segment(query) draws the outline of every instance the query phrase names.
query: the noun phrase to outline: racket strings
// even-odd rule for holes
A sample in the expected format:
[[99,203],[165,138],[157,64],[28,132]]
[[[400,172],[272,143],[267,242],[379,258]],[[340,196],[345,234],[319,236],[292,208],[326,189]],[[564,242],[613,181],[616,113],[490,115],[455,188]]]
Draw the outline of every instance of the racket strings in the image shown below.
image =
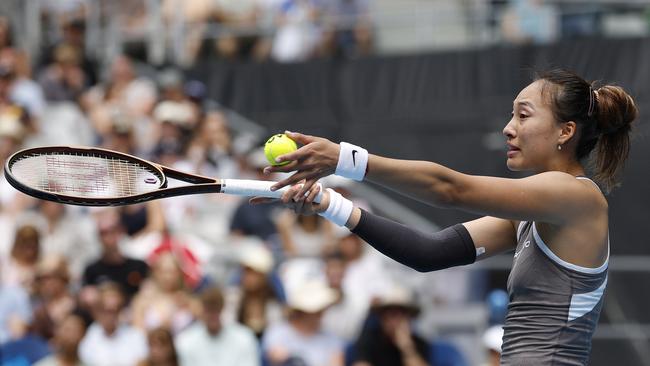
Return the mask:
[[148,166],[131,161],[114,157],[97,154],[76,152],[49,152],[45,154],[35,153],[17,159],[11,166],[11,172],[20,182],[32,188],[47,192],[72,196],[100,198],[105,197],[122,197],[131,196],[155,190],[160,187],[162,180],[159,172]]

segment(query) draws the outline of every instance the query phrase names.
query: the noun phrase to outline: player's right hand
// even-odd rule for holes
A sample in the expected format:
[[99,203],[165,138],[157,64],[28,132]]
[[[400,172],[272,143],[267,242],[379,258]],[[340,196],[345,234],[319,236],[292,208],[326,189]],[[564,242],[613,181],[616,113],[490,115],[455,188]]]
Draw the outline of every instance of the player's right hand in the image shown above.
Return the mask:
[[[304,189],[304,181],[291,187],[285,192],[283,194],[279,200],[284,204],[284,206],[293,210],[296,214],[305,215],[311,215],[320,213],[325,211],[329,205],[330,199],[330,195],[328,191],[324,189],[321,199],[319,203],[314,202],[314,200],[323,187],[319,184],[316,184],[311,187],[302,196],[297,196],[300,191]],[[278,199],[264,197],[253,197],[248,201],[252,204],[260,204],[273,202],[278,200]]]

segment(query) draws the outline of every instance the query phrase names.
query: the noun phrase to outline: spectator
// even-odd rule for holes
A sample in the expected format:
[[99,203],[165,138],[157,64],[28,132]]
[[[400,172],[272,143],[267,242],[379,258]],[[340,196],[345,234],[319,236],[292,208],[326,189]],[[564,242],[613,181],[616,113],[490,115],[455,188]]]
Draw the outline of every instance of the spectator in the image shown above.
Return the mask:
[[97,295],[97,287],[105,282],[113,282],[121,286],[126,296],[128,302],[138,291],[142,283],[149,274],[149,266],[143,261],[123,256],[119,246],[125,237],[125,233],[116,210],[108,210],[97,216],[97,227],[102,248],[102,253],[99,259],[86,267],[83,276],[83,287],[80,292],[83,298],[90,304],[96,303]]
[[138,150],[149,151],[152,147],[153,124],[149,117],[157,100],[157,92],[155,84],[147,78],[137,77],[133,63],[130,58],[124,55],[120,55],[110,62],[110,72],[105,81],[89,89],[81,98],[81,105],[88,114],[95,129],[100,136],[106,136],[113,127],[113,121],[114,111],[117,110],[125,114],[128,119],[133,121],[133,124]]
[[161,201],[155,201],[146,202],[146,203],[127,205],[117,209],[120,219],[120,224],[126,234],[123,241],[120,245],[123,254],[135,259],[147,260],[151,254],[160,244],[167,229]]
[[154,118],[159,124],[157,126],[157,141],[153,153],[154,156],[158,161],[167,166],[172,166],[181,159],[188,145],[192,130],[197,123],[196,116],[191,106],[187,103],[169,101],[165,101],[158,104],[153,112]]
[[288,294],[288,321],[275,324],[269,327],[263,339],[263,348],[264,356],[271,365],[342,366],[344,362],[343,343],[340,339],[323,331],[321,327],[321,317],[326,308],[333,304],[336,300],[336,293],[323,282],[314,280],[305,282],[294,290],[290,290]]
[[335,248],[341,253],[345,263],[345,274],[342,281],[342,289],[345,297],[354,302],[353,308],[367,310],[372,300],[387,290],[387,284],[392,282],[385,273],[385,264],[382,257],[381,257],[358,237],[345,228],[335,227],[335,233],[339,238]]
[[277,229],[281,240],[285,257],[319,257],[327,250],[326,246],[334,241],[333,230],[332,224],[328,221],[317,215],[308,216],[300,215],[295,215],[292,211],[285,210],[279,216],[276,222]]
[[48,340],[53,337],[56,329],[61,326],[63,321],[76,307],[76,302],[70,289],[70,274],[66,258],[58,255],[45,256],[39,263],[36,274],[33,328],[38,335]]
[[325,17],[326,15],[325,24],[326,29],[323,36],[324,53],[328,55],[341,56],[349,58],[368,55],[372,52],[373,40],[372,26],[369,14],[369,0],[331,0],[326,8]]
[[223,112],[218,110],[214,110],[207,113],[198,127],[191,142],[190,142],[187,154],[195,172],[205,175],[210,176],[226,177],[227,176],[233,177],[239,174],[238,168],[233,158],[232,144],[232,140],[227,120]]
[[253,32],[239,34],[235,33],[240,30],[256,30],[259,15],[258,0],[217,0],[216,17],[218,22],[233,31],[232,33],[226,33],[220,36],[217,41],[217,50],[220,57],[232,60],[243,59],[245,60],[250,58],[253,52],[259,37]]
[[[187,196],[168,199],[163,202],[166,219],[168,224],[173,230],[197,236],[213,243],[226,243],[228,238],[230,221],[234,211],[242,198],[230,195],[207,195]],[[213,177],[240,177],[239,167],[232,152],[232,143],[228,123],[224,114],[220,111],[214,110],[206,114],[194,131],[185,155],[174,167],[180,170]]]
[[[243,200],[236,209],[232,218],[230,226],[231,234],[238,236],[256,236],[266,241],[273,240],[277,233],[277,229],[273,219],[282,208],[279,204],[274,203],[261,205],[250,205],[247,200]],[[244,162],[245,167],[252,172],[251,179],[266,180],[273,180],[273,178],[264,174],[262,169],[269,164],[264,154],[263,149],[256,149],[249,153]]]
[[411,293],[405,288],[396,286],[379,298],[372,310],[379,320],[379,326],[370,326],[363,331],[356,344],[356,352],[354,366],[424,366],[429,364],[429,343],[411,331],[410,321],[417,315],[419,310],[415,304]]
[[335,303],[325,311],[322,321],[324,330],[335,335],[346,342],[350,343],[357,339],[368,311],[368,304],[356,300],[354,294],[347,294],[343,289],[343,283],[346,271],[346,264],[343,256],[340,251],[331,251],[324,256],[325,266],[325,272],[328,284],[337,294],[337,299]]
[[1,266],[0,269],[2,273],[0,277],[5,285],[22,287],[28,293],[32,291],[33,286],[36,273],[36,269],[40,253],[40,234],[34,226],[27,224],[17,228],[15,234],[14,241],[9,258],[5,261],[0,261]]
[[174,344],[173,335],[167,328],[162,327],[156,328],[149,331],[147,337],[149,352],[148,358],[138,363],[138,366],[178,366],[179,364],[178,356]]
[[176,335],[191,324],[199,312],[199,305],[192,297],[189,286],[184,277],[183,266],[182,262],[188,260],[184,258],[178,258],[172,247],[158,255],[151,261],[152,269],[152,275],[144,284],[133,300],[133,324],[141,330],[150,330],[161,326],[168,327]]
[[26,53],[17,49],[10,48],[0,49],[0,66],[3,70],[2,73],[11,83],[9,87],[9,99],[19,105],[25,107],[29,115],[38,119],[42,114],[46,104],[41,86],[32,79],[30,61]]
[[282,4],[280,14],[278,18],[278,26],[273,43],[272,48],[271,55],[274,60],[281,62],[297,62],[307,60],[313,56],[321,39],[320,29],[317,24],[320,15],[320,10],[316,1],[312,0],[285,0]]
[[79,280],[86,265],[97,258],[99,254],[99,247],[94,221],[65,205],[49,201],[37,201],[37,210],[33,212],[27,212],[22,219],[35,225],[44,233],[41,239],[42,256],[64,256],[68,262],[71,279],[75,282]]
[[73,102],[77,102],[79,98],[89,85],[87,77],[80,66],[81,58],[80,51],[74,46],[67,44],[61,44],[56,47],[54,51],[54,62],[46,67],[39,78],[39,83],[43,88],[44,94],[46,99],[51,102],[62,102],[66,101]]
[[13,47],[13,35],[12,33],[11,22],[5,15],[0,15],[0,50],[7,48]]
[[134,365],[147,356],[148,351],[146,337],[140,330],[127,324],[120,319],[124,309],[125,298],[118,284],[104,283],[99,288],[99,304],[94,313],[95,322],[92,323],[79,346],[79,355],[82,362],[86,364],[95,366]]
[[138,258],[144,258],[148,257],[152,250],[159,244],[161,235],[166,231],[166,226],[164,214],[162,210],[161,202],[157,201],[151,201],[146,203],[129,205],[119,208],[120,222],[129,238],[129,247],[133,247],[141,244],[141,241],[150,242],[150,246],[143,246],[145,250],[133,251],[139,253]]
[[110,118],[110,128],[105,135],[102,136],[102,147],[108,149],[117,151],[128,154],[137,155],[140,153],[137,148],[137,144],[135,140],[134,127],[133,128],[134,122],[124,111],[117,109],[112,109]]
[[221,365],[255,366],[260,364],[258,344],[253,333],[247,328],[236,323],[223,324],[221,317],[224,301],[221,291],[217,287],[205,289],[201,296],[202,313],[201,320],[177,336],[176,343],[181,364],[190,366]]
[[282,319],[282,307],[275,289],[272,284],[271,273],[274,263],[272,255],[261,240],[250,237],[240,244],[239,259],[241,267],[241,281],[226,291],[226,305],[223,318],[228,322],[237,322],[250,328],[260,340],[268,326]]
[[493,325],[487,329],[484,333],[482,338],[484,347],[488,350],[488,359],[484,366],[500,366],[501,351],[502,341],[504,331],[502,325]]
[[45,66],[53,62],[57,46],[64,44],[68,45],[76,49],[80,56],[80,65],[85,75],[87,76],[89,85],[94,85],[98,82],[97,75],[98,65],[96,60],[88,56],[85,43],[86,29],[86,25],[84,20],[79,18],[74,17],[69,19],[64,19],[61,28],[62,39],[47,49],[43,54],[44,56],[39,63],[41,66]]
[[32,312],[28,293],[20,287],[14,286],[7,286],[0,281],[0,345],[11,340],[16,340],[22,338],[26,333],[29,325],[32,319]]
[[502,34],[505,41],[512,43],[546,43],[554,41],[558,37],[559,29],[559,23],[557,11],[553,5],[545,4],[545,0],[511,0],[502,17]]
[[63,319],[60,326],[55,330],[55,334],[51,343],[54,349],[54,353],[36,363],[35,366],[83,366],[78,353],[80,343],[85,335],[88,325],[84,316],[76,313],[71,313]]
[[45,358],[51,354],[52,352],[47,342],[40,337],[29,334],[27,334],[19,339],[0,344],[0,354],[3,366],[25,366],[34,364],[40,360]]
[[163,70],[158,74],[157,78],[159,90],[159,99],[161,102],[168,101],[172,102],[183,103],[187,98],[184,87],[184,77],[181,71],[175,68],[168,68]]
[[[2,78],[0,74],[0,161],[5,162],[8,157],[21,148],[27,134],[27,130],[21,122],[18,116],[9,108],[3,107],[2,86]],[[0,204],[3,213],[7,215],[8,225],[8,231],[3,232],[2,238],[9,239],[13,228],[13,224],[15,217],[23,213],[26,208],[30,206],[36,200],[15,190],[6,180],[3,171],[0,176]],[[0,248],[0,253],[6,254],[11,243],[4,241]]]

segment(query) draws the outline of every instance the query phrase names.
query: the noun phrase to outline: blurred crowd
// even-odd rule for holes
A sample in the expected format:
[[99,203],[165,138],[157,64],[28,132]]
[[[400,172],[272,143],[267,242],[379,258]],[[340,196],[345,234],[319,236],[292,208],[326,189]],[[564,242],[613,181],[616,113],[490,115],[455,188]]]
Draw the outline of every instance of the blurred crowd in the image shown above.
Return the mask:
[[[251,205],[243,198],[214,194],[180,197],[117,208],[85,208],[36,200],[13,189],[2,176],[0,182],[0,361],[1,365],[303,365],[432,365],[444,358],[462,366],[462,355],[454,348],[417,333],[412,325],[420,314],[439,304],[463,304],[469,300],[469,279],[466,271],[414,276],[412,271],[384,258],[346,229],[338,228],[318,216],[298,217],[277,204]],[[140,156],[188,172],[217,177],[275,180],[279,177],[265,176],[260,169],[268,164],[258,145],[240,141],[241,134],[230,126],[228,111],[205,99],[206,86],[198,80],[186,80],[178,70],[168,69],[140,72],[140,65],[124,54],[100,64],[88,57],[83,41],[83,24],[76,20],[62,23],[61,39],[46,47],[41,60],[30,60],[25,51],[16,47],[8,20],[0,16],[0,158],[2,162],[20,148],[52,144],[98,146]],[[369,209],[373,208],[350,193],[348,182],[333,180],[325,183]],[[284,11],[292,16],[314,2],[297,0],[285,2]],[[220,1],[233,6],[240,1]]]
[[[100,0],[94,1],[59,0],[42,3],[42,22],[44,30],[61,26],[73,14],[78,19],[88,19],[92,12],[98,14],[99,22],[89,24],[74,22],[73,27],[82,28],[87,25],[101,29],[108,38],[117,37],[132,54],[144,55],[151,50],[148,44],[153,38],[157,39],[168,52],[162,58],[175,60],[188,67],[198,59],[215,58],[236,61],[259,61],[298,62],[313,58],[354,57],[366,55],[372,52],[374,41],[369,0],[161,0],[157,1],[137,0]],[[45,39],[50,38],[52,31],[42,35]],[[116,27],[111,28],[112,21]]]

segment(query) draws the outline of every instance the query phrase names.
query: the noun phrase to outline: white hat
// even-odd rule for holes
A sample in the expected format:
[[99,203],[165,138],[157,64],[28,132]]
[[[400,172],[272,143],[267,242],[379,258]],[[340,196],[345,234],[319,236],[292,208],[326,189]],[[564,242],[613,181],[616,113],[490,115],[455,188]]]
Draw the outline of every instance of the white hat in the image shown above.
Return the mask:
[[156,120],[160,122],[170,122],[176,125],[185,126],[191,123],[194,116],[192,109],[188,104],[170,101],[163,101],[156,106],[153,112],[153,115]]
[[497,352],[501,353],[502,340],[504,332],[502,325],[494,325],[486,330],[482,338],[484,346],[489,349]]
[[414,315],[415,315],[419,312],[419,308],[416,303],[414,297],[413,292],[409,289],[403,286],[396,284],[394,284],[385,290],[377,297],[373,307],[376,310],[381,310],[388,307],[398,307],[403,308]]
[[313,281],[308,281],[297,287],[288,294],[287,301],[289,308],[307,313],[317,313],[325,309],[336,302],[338,297],[337,292],[329,287],[324,281],[312,280]]
[[268,274],[273,268],[274,262],[273,257],[269,249],[266,248],[261,240],[252,238],[244,240],[244,241],[239,252],[239,260],[242,265],[264,274]]

